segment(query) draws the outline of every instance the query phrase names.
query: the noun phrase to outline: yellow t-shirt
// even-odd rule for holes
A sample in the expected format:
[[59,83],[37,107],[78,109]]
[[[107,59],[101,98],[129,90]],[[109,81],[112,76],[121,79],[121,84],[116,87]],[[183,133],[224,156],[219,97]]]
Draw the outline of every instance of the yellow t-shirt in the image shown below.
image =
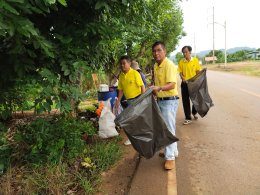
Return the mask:
[[200,71],[201,69],[201,67],[197,58],[192,58],[190,59],[192,60],[188,61],[184,58],[180,60],[178,67],[178,71],[181,73],[182,73],[186,80],[188,80],[196,75],[196,71]]
[[178,95],[177,86],[177,68],[172,61],[171,61],[167,58],[165,58],[162,63],[158,66],[157,62],[154,67],[154,75],[155,85],[158,86],[163,86],[167,84],[172,82],[175,83],[175,88],[168,91],[162,91],[158,92],[157,96],[160,97],[167,97],[176,96]]
[[127,100],[128,99],[134,98],[137,96],[141,94],[141,86],[145,85],[144,84],[141,77],[140,73],[135,70],[131,68],[130,69],[126,74],[122,72],[119,77],[118,88],[119,90],[123,90],[123,92]]

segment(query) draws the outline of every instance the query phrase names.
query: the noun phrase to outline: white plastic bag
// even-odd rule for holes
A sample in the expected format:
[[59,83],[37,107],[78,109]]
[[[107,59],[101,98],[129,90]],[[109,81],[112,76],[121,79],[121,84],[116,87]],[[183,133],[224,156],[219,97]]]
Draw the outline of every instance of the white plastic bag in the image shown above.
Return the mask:
[[104,105],[104,109],[105,107],[108,108],[109,110],[113,109],[111,107],[111,100],[112,98],[111,97],[105,101],[103,101]]
[[114,115],[117,117],[123,110],[123,108],[120,103],[119,108],[116,108],[116,104],[117,98],[116,96],[114,103],[113,110],[112,110]]
[[104,138],[108,138],[113,137],[118,135],[118,133],[115,128],[115,122],[114,124],[115,115],[113,114],[111,110],[111,106],[110,102],[111,98],[110,98],[106,101],[104,101],[104,108],[102,110],[101,115],[99,119],[99,129],[98,133],[99,137]]

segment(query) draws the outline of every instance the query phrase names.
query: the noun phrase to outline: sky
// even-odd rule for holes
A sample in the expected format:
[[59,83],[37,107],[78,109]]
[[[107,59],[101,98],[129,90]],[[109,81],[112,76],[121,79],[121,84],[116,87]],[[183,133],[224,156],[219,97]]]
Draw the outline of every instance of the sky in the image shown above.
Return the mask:
[[187,35],[180,40],[176,50],[172,52],[172,56],[181,51],[181,48],[185,45],[190,45],[193,49],[193,53],[197,53],[204,50],[213,50],[213,6],[214,8],[214,14],[215,22],[219,23],[214,25],[215,31],[215,49],[225,49],[225,33],[224,22],[226,21],[226,40],[227,49],[235,47],[249,47],[260,48],[260,0],[189,0],[182,0],[180,4],[183,14],[184,20],[183,27]]

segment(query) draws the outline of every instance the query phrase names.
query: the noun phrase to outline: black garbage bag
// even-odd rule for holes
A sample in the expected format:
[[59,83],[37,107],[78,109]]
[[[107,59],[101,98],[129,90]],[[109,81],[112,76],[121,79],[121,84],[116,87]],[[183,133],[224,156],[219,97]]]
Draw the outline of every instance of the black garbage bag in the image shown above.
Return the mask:
[[204,117],[208,112],[211,106],[212,107],[214,105],[210,96],[208,92],[207,80],[206,75],[206,70],[208,69],[203,69],[201,72],[194,77],[188,80],[187,79],[187,84],[190,97],[193,104],[198,113],[201,117]]
[[162,148],[179,140],[169,131],[167,126],[163,118],[162,114],[156,101],[153,96],[151,88],[146,91],[146,92],[139,97],[129,106],[115,119],[115,123],[122,128],[123,128],[133,147],[137,151],[146,158],[151,158],[158,151]]

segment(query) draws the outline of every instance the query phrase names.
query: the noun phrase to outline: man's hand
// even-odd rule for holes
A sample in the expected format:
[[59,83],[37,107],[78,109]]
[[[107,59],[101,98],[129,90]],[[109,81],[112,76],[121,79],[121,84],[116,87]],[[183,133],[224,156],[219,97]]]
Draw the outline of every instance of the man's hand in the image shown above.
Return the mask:
[[186,80],[183,74],[181,73],[180,72],[180,76],[182,80],[182,82],[186,83]]
[[156,95],[158,92],[162,90],[162,88],[161,87],[152,85],[151,87],[150,85],[150,89],[152,89],[154,94]]
[[115,105],[116,110],[119,110],[120,106],[120,101],[117,97]]

